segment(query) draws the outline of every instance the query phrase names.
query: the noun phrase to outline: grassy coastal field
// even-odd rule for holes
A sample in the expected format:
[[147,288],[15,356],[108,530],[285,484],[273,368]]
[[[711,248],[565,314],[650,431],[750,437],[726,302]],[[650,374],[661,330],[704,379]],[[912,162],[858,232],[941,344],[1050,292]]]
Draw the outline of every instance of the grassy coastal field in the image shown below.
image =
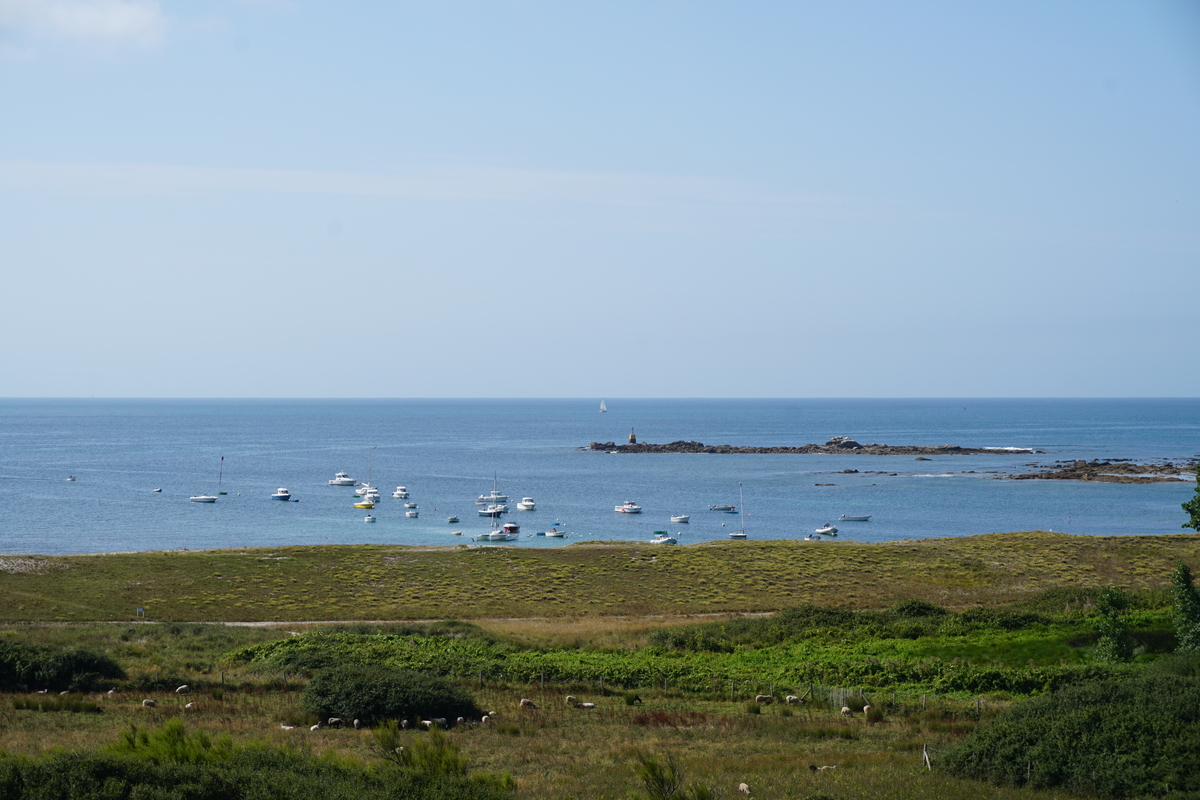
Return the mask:
[[575,544],[559,548],[477,547],[329,546],[57,556],[0,556],[0,585],[8,601],[0,609],[0,621],[109,621],[134,619],[138,607],[153,621],[270,622],[338,620],[389,620],[682,615],[700,613],[770,612],[812,604],[864,609],[882,607],[907,599],[921,599],[951,608],[1013,602],[1050,588],[1118,585],[1137,590],[1161,587],[1175,560],[1194,561],[1200,553],[1200,539],[1197,535],[1100,537],[1028,532],[873,544],[829,541],[718,542],[682,548],[624,542]]
[[[845,542],[730,542],[671,548],[622,542],[532,550],[508,547],[327,547],[0,558],[1,646],[61,655],[82,648],[119,666],[121,677],[89,678],[91,693],[10,693],[0,704],[0,751],[17,756],[110,748],[131,728],[152,733],[177,718],[191,734],[302,753],[354,770],[382,770],[372,731],[309,727],[318,720],[304,709],[301,695],[315,669],[343,664],[388,664],[438,675],[470,691],[481,708],[496,712],[496,725],[455,727],[445,735],[477,773],[512,776],[516,798],[616,798],[646,792],[634,769],[639,754],[675,759],[688,778],[730,798],[745,781],[755,797],[1061,798],[1065,792],[998,787],[961,780],[938,768],[941,753],[1013,702],[1084,678],[1120,680],[1172,648],[1168,579],[1177,561],[1200,566],[1200,535],[1105,538],[1034,532],[868,545]],[[1134,665],[1097,664],[1094,598],[1107,585],[1121,585],[1132,599],[1125,616],[1137,646]],[[597,707],[579,710],[563,702],[568,693]],[[403,732],[408,747],[427,733]],[[802,703],[783,703],[786,694],[804,695]],[[194,689],[185,696],[172,691],[184,682]],[[522,697],[538,708],[519,709]]]

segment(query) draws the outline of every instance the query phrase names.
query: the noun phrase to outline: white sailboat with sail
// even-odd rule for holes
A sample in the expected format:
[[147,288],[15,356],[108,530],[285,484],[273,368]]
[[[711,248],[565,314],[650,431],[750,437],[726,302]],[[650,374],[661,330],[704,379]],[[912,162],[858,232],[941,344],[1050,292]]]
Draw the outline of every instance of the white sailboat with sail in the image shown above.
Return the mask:
[[604,399],[600,400],[599,413],[606,413],[607,411],[606,405]]

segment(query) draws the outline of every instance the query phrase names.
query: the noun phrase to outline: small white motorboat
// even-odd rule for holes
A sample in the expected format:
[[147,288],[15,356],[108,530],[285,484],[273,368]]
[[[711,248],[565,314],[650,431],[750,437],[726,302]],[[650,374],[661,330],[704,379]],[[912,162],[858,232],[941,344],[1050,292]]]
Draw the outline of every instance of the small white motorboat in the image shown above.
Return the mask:
[[713,505],[709,507],[711,511],[716,511],[730,513],[736,513],[736,506],[732,505]]
[[161,488],[157,488],[152,491],[155,493],[161,493],[162,491],[162,489]]
[[536,504],[532,497],[523,497],[522,499],[516,506],[518,510],[526,511],[535,510]]
[[336,486],[354,486],[356,483],[355,479],[351,477],[344,471],[338,471],[334,478],[328,481],[329,485]]
[[404,507],[409,509],[413,509],[418,508],[418,504],[414,502],[410,501],[404,503]]
[[367,523],[373,523],[377,520],[376,519],[373,515],[368,515],[364,517],[364,522]]
[[217,501],[217,497],[212,495],[199,495],[190,497],[190,502],[199,503],[214,503]]
[[68,482],[72,482],[76,481],[76,478],[72,475],[68,475],[66,479],[64,479]]
[[690,519],[690,515],[672,515],[670,518],[670,522],[673,524],[682,524],[689,523]]
[[362,496],[369,494],[374,494],[378,495],[379,491],[377,487],[373,487],[369,482],[359,484],[355,489],[355,495]]
[[815,530],[816,534],[833,536],[837,536],[838,529],[831,523],[826,523],[825,525]]
[[404,513],[407,518],[417,518],[420,513],[416,510],[409,510]]
[[[460,521],[458,515],[450,515],[447,520],[447,524],[455,524]],[[456,533],[461,533],[460,531]]]
[[673,545],[677,544],[677,539],[671,536],[665,531],[655,531],[655,537],[649,542],[652,544],[666,544]]
[[848,521],[865,522],[870,520],[871,515],[849,515],[843,514],[838,517],[839,521]]
[[619,513],[634,514],[642,512],[642,507],[631,501],[627,500],[620,506],[616,506],[614,510]]
[[397,486],[395,492],[393,492],[392,497],[396,499],[406,499],[410,496],[405,486]]
[[291,496],[287,488],[279,487],[276,492],[271,495],[273,499],[284,501],[290,501]]
[[551,530],[544,533],[544,536],[552,538],[563,538],[565,534],[561,531],[557,530],[557,528],[552,528]]
[[497,517],[504,513],[508,510],[506,505],[501,504],[492,504],[482,509],[478,509],[479,516]]
[[496,530],[490,532],[486,538],[490,541],[513,541],[519,539],[519,534],[507,532],[503,530]]
[[736,530],[729,533],[729,538],[734,539],[746,539],[747,536],[744,530]]
[[501,530],[505,532],[514,534],[519,533],[520,527],[517,523],[513,522],[507,522],[502,526]]

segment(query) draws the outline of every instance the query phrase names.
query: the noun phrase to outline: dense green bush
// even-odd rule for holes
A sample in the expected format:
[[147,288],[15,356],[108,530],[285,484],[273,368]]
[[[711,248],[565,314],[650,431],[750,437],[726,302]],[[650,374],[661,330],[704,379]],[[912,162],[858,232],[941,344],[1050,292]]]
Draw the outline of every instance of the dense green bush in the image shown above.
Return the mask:
[[402,670],[380,665],[356,665],[323,670],[316,673],[302,694],[301,701],[305,710],[323,719],[333,716],[349,720],[360,719],[367,725],[390,719],[418,719],[447,718],[479,718],[483,714],[467,692],[442,679],[419,672]]
[[125,673],[118,663],[107,656],[83,648],[63,649],[36,646],[18,642],[0,640],[0,690],[18,691],[23,685],[30,690],[75,691],[88,691],[102,687],[107,682],[126,678]]
[[1037,788],[1060,787],[1078,793],[1113,798],[1141,796],[1160,797],[1200,797],[1200,655],[1166,658],[1137,676],[1119,682],[1097,681],[1077,685],[1015,705],[943,755],[943,764],[957,775],[1000,783]]

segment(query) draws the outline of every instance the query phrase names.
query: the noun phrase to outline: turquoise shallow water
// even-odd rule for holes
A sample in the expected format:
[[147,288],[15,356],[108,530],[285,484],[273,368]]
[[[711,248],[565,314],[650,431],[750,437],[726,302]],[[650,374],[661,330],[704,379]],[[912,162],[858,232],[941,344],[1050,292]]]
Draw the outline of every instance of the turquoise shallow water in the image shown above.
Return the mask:
[[[537,511],[508,513],[527,535],[559,523],[575,535],[564,540],[524,535],[516,546],[557,546],[588,539],[651,539],[654,530],[670,530],[683,544],[725,538],[739,517],[707,511],[713,503],[737,503],[739,482],[744,486],[747,532],[755,539],[799,539],[841,514],[873,514],[871,522],[840,524],[840,540],[881,541],[1037,529],[1108,535],[1178,533],[1194,483],[1135,485],[996,480],[996,474],[1030,471],[1027,465],[1080,458],[1187,459],[1200,454],[1200,400],[607,400],[608,413],[599,414],[597,400],[0,400],[0,552],[46,554],[329,543],[459,544],[487,528],[473,501],[492,487],[493,473],[513,502],[528,494],[538,501]],[[632,427],[641,441],[697,440],[707,444],[800,445],[844,434],[863,442],[1035,448],[1045,453],[942,457],[920,463],[909,457],[760,455],[610,455],[580,449],[590,441],[625,441]],[[370,447],[372,482],[384,491],[373,525],[363,524],[364,511],[352,508],[351,490],[326,484],[338,469],[365,481]],[[407,486],[421,516],[410,520],[390,494],[399,483]],[[641,515],[617,515],[612,509],[629,498],[645,508]],[[212,506],[189,503],[189,495],[228,491]],[[281,503],[268,495],[285,485],[300,502]],[[690,512],[689,525],[670,525],[668,516]],[[449,512],[461,516],[459,525],[446,524]]]

